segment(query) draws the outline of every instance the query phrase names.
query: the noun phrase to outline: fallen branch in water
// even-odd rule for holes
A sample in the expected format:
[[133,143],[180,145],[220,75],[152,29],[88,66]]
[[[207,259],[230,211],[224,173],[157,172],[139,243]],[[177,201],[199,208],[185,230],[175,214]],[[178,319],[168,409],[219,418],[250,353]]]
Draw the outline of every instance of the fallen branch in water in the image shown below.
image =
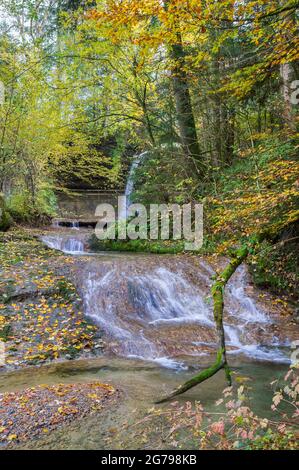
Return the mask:
[[218,338],[218,349],[215,363],[202,371],[180,386],[168,395],[155,402],[155,403],[159,404],[167,401],[174,397],[183,393],[206,380],[216,374],[219,370],[224,369],[229,386],[231,383],[231,375],[226,356],[225,334],[223,324],[224,296],[224,290],[226,285],[239,266],[243,263],[249,254],[262,239],[262,237],[260,237],[247,246],[243,246],[234,253],[229,263],[222,272],[218,275],[216,280],[211,289],[213,300],[213,310]]

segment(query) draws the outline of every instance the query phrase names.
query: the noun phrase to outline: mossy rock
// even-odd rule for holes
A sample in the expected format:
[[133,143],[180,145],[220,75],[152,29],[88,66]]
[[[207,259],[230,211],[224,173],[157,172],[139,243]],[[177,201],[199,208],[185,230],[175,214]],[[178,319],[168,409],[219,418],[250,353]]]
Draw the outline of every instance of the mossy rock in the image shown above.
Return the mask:
[[6,208],[5,202],[3,194],[0,194],[0,231],[7,231],[11,225],[12,221],[11,217]]

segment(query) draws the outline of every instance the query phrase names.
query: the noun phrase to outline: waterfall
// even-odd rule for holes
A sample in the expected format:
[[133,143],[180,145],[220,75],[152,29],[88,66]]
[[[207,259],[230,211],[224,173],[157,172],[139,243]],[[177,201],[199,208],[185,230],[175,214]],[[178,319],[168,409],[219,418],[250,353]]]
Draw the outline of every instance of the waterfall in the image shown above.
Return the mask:
[[127,200],[128,206],[131,202],[131,197],[134,187],[134,178],[135,172],[139,166],[142,162],[144,158],[148,153],[148,151],[146,151],[136,156],[135,157],[133,161],[131,166],[129,175],[126,186],[125,193],[126,198],[127,196]]
[[[130,261],[125,265],[121,263],[109,267],[109,262],[104,267],[104,271],[90,270],[85,278],[85,283],[82,290],[86,312],[111,338],[112,351],[121,356],[141,358],[145,360],[159,362],[168,367],[178,367],[180,363],[176,362],[174,355],[201,355],[214,354],[217,341],[213,316],[212,305],[207,301],[209,275],[207,266],[202,265],[198,276],[205,287],[201,288],[189,280],[183,270],[174,272],[169,266],[161,266],[150,269],[145,261],[141,274],[136,272],[134,262],[130,267]],[[229,354],[241,354],[254,359],[287,362],[279,347],[279,343],[271,332],[272,321],[267,314],[259,309],[253,299],[247,295],[245,289],[247,272],[241,267],[235,279],[230,282],[226,297],[225,331]]]
[[[115,355],[157,362],[167,367],[177,368],[184,367],[183,357],[214,355],[217,347],[217,341],[210,290],[215,271],[205,260],[197,260],[196,266],[189,258],[160,256],[122,255],[103,260],[97,257],[85,264],[85,270],[77,274],[81,277],[79,285],[84,304],[85,313],[93,319],[109,338],[108,346]],[[228,353],[232,355],[241,355],[256,360],[276,362],[289,362],[282,348],[290,346],[288,342],[281,340],[282,336],[276,323],[248,292],[248,274],[245,266],[240,266],[227,286],[225,296],[224,327]],[[59,231],[42,236],[42,241],[50,247],[68,254],[84,254],[84,232],[75,233]],[[133,162],[126,190],[126,194],[129,200],[133,187],[133,174],[141,160],[143,153]],[[78,228],[76,220],[71,228]]]
[[134,180],[135,172],[142,162],[144,158],[148,153],[148,151],[147,151],[135,156],[132,162],[130,169],[129,175],[127,181],[125,190],[126,202],[126,207],[119,215],[119,219],[121,220],[125,220],[126,218],[128,209],[132,201],[131,202],[131,197],[133,192],[134,186]]
[[80,221],[74,220],[76,221],[72,221],[71,226],[71,228],[75,230],[79,230],[80,229],[79,222]]
[[44,236],[41,238],[44,243],[51,248],[61,251],[67,254],[75,254],[84,253],[84,244],[81,240],[74,238],[70,237],[66,237],[58,235],[50,235],[48,236]]
[[52,227],[55,228],[69,227],[74,230],[79,230],[80,228],[80,224],[78,220],[69,220],[65,222],[61,220],[53,219],[52,222]]

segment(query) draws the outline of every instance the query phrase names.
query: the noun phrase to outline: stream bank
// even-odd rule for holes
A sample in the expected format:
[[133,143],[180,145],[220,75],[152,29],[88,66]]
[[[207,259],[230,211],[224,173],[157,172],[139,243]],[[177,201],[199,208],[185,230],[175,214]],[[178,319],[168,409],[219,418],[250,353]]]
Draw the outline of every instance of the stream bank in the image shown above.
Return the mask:
[[6,357],[5,367],[9,369],[15,369],[33,365],[39,365],[52,360],[70,359],[82,356],[88,357],[100,354],[103,347],[102,334],[91,320],[86,318],[83,312],[82,301],[71,279],[74,266],[74,259],[66,256],[59,252],[49,249],[39,241],[40,231],[22,229],[0,234],[0,249],[1,276],[0,285],[0,338],[4,341]]

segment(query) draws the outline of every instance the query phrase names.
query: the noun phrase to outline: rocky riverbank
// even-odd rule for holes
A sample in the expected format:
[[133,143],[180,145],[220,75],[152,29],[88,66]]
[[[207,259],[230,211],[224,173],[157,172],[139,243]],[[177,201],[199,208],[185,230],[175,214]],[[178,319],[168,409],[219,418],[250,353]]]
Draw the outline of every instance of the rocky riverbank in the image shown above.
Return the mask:
[[103,343],[99,329],[91,321],[87,320],[82,311],[82,302],[71,280],[74,259],[44,246],[38,239],[39,231],[22,229],[0,234],[0,264],[1,268],[0,291],[0,338],[5,348],[5,361],[0,368],[18,368],[30,365],[38,365],[54,360],[71,359],[79,357],[89,357],[101,354]]
[[[98,327],[83,315],[82,302],[71,279],[74,260],[42,244],[39,239],[40,234],[38,230],[23,229],[0,234],[0,336],[3,352],[0,368],[2,372],[12,369],[21,369],[31,366],[40,366],[47,363],[71,359],[101,356],[104,344]],[[118,398],[119,394],[112,385],[103,384],[98,381],[84,384],[59,384],[48,386],[42,385],[15,392],[0,393],[0,445],[4,448],[13,448],[18,444],[37,439],[80,419],[99,413]]]

